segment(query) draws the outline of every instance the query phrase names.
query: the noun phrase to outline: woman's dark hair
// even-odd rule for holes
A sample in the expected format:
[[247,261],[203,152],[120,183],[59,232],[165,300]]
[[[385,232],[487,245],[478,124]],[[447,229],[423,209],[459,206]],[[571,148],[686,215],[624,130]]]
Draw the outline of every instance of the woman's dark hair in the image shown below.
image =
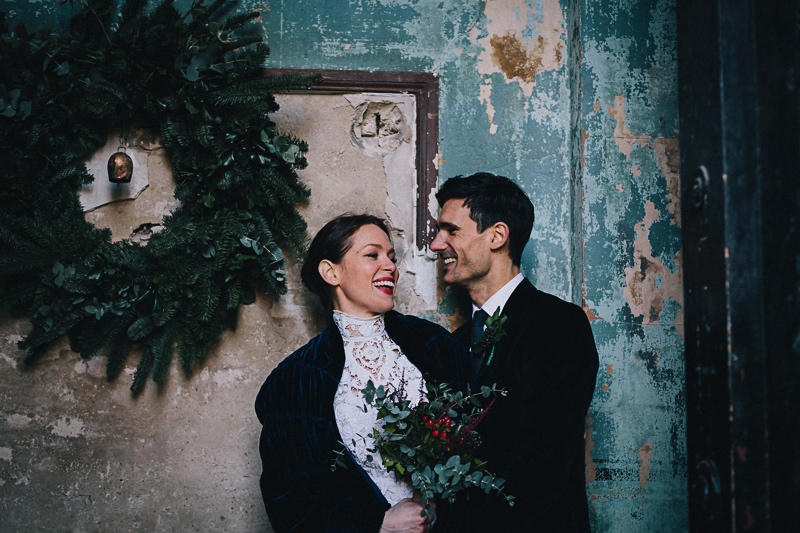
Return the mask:
[[534,221],[534,206],[525,193],[514,183],[506,177],[481,172],[466,177],[458,176],[448,179],[437,192],[436,197],[441,207],[450,199],[463,200],[463,205],[470,209],[470,218],[476,222],[479,234],[496,222],[504,222],[509,228],[509,254],[513,264],[519,267],[523,250],[529,239]]
[[328,260],[334,263],[339,263],[352,245],[351,237],[358,229],[366,225],[376,225],[391,239],[390,233],[382,219],[368,214],[344,214],[333,219],[324,225],[314,237],[308,249],[305,260],[301,269],[301,278],[306,287],[317,295],[325,306],[331,306],[330,287],[322,278],[319,273],[318,267],[321,261]]

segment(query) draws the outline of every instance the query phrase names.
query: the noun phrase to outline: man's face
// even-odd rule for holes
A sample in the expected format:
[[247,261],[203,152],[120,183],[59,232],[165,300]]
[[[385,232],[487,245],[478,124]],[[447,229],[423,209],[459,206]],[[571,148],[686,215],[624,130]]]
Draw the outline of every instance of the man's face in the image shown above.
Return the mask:
[[468,288],[477,283],[487,274],[491,266],[490,231],[478,232],[477,223],[469,217],[469,208],[463,205],[464,199],[456,199],[447,200],[442,207],[438,221],[439,229],[430,247],[442,259],[444,274],[443,280],[447,283],[455,283]]

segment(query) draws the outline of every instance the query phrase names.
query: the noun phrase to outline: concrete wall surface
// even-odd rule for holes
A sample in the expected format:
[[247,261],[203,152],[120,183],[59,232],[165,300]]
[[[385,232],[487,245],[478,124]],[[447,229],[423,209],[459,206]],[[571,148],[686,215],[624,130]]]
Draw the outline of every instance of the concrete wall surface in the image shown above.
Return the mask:
[[[523,259],[523,271],[537,287],[582,305],[591,321],[601,359],[595,398],[587,417],[586,473],[593,531],[680,532],[688,529],[686,472],[675,0],[242,0],[240,10],[259,9],[271,51],[268,67],[434,72],[440,79],[439,179],[483,170],[505,175],[517,182],[535,203],[537,220]],[[270,531],[259,493],[258,425],[251,407],[259,385],[277,363],[321,326],[319,317],[303,311],[313,305],[302,291],[292,291],[279,302],[262,299],[244,309],[237,332],[229,332],[203,369],[186,379],[175,368],[161,391],[150,384],[137,400],[129,396],[127,376],[107,383],[102,358],[83,361],[62,342],[34,370],[24,371],[16,345],[28,325],[7,317],[0,326],[0,531]],[[147,156],[150,186],[135,201],[149,213],[158,213],[168,199],[169,164],[155,147]],[[68,19],[67,6],[35,0],[0,1],[12,20],[37,24]],[[440,287],[441,304],[426,316],[445,324],[456,322],[455,299]],[[96,209],[92,219],[124,217],[116,203]],[[289,284],[297,286],[297,272],[289,268]],[[161,189],[161,198],[147,195]]]

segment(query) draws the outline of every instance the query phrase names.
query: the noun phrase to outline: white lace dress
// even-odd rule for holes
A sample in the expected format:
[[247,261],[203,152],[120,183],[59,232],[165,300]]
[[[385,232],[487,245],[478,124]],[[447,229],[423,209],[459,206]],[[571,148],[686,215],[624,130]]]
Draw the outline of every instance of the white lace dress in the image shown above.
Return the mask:
[[[357,318],[335,310],[333,318],[343,338],[345,357],[343,372],[334,399],[335,418],[343,441],[357,462],[376,484],[391,506],[405,498],[409,498],[414,494],[411,485],[396,481],[394,475],[385,469],[378,453],[371,454],[366,450],[373,445],[372,438],[368,436],[377,423],[377,411],[370,406],[364,413],[364,402],[361,391],[371,379],[376,386],[383,385],[388,388],[397,389],[403,386],[408,398],[414,406],[424,397],[424,381],[420,372],[407,358],[396,343],[387,334],[383,315],[370,318]],[[367,461],[367,455],[372,455],[372,461]]]

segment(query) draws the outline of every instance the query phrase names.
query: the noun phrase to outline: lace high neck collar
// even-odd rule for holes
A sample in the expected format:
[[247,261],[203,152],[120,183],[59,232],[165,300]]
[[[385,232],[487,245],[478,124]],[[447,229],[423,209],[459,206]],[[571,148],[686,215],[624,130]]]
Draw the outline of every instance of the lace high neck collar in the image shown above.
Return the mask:
[[334,309],[333,314],[333,320],[342,336],[343,340],[363,339],[382,335],[385,330],[385,323],[383,314],[368,318],[356,317]]

